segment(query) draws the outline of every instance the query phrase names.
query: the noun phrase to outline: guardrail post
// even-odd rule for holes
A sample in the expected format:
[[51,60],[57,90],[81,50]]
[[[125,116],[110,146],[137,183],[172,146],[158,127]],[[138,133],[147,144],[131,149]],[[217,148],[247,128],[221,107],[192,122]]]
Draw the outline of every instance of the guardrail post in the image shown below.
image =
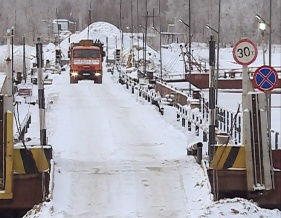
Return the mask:
[[238,116],[238,143],[241,143],[241,133],[242,132],[241,125],[241,116]]
[[278,138],[279,132],[275,132],[275,148],[277,151],[278,147]]
[[188,131],[191,131],[191,123],[189,119],[188,122]]
[[197,124],[195,128],[196,134],[196,136],[199,136],[199,126]]
[[[234,120],[233,119],[233,113],[230,113],[230,129],[232,128],[231,124],[232,125]],[[232,134],[231,136],[233,137],[233,136],[233,130],[231,134]]]
[[229,132],[229,111],[226,112],[227,114],[226,122],[227,132]]
[[226,112],[224,108],[223,111],[223,130],[226,131]]
[[204,130],[203,132],[203,142],[207,142],[207,138],[208,140],[207,135],[207,134]]
[[202,105],[203,111],[202,110],[203,114],[203,118],[205,118],[205,98],[202,98],[202,101],[200,101]]
[[132,86],[132,94],[134,94],[134,86]]
[[222,123],[223,119],[223,110],[221,107],[219,110],[219,121],[220,129],[224,128],[223,127],[223,121]]
[[185,127],[185,118],[182,117],[182,127]]
[[203,145],[200,141],[198,144],[197,142],[197,151],[196,162],[199,164],[201,164],[202,158],[202,149]]
[[164,108],[163,107],[159,107],[159,110],[162,116],[164,115]]

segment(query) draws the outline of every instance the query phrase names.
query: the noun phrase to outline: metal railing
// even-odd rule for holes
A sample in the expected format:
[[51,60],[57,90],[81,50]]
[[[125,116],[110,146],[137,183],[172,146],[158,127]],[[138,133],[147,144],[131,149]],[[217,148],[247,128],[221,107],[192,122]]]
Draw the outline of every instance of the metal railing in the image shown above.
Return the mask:
[[[172,105],[178,108],[176,120],[180,122],[183,127],[187,126],[188,131],[192,131],[193,126],[197,136],[202,135],[203,139],[203,142],[207,142],[208,138],[208,133],[209,105],[209,101],[205,98],[201,97],[198,99],[193,99],[191,103],[194,107],[199,109],[195,110],[189,106],[183,106],[176,102],[175,101]],[[216,112],[217,116],[216,123],[216,131],[219,133],[227,133],[230,137],[230,142],[236,145],[242,145],[243,121],[243,115],[239,108],[235,111],[230,110],[216,105]],[[164,104],[163,99],[160,94],[156,92],[154,88],[149,88],[148,84],[146,85],[140,85],[135,81],[131,78],[125,75],[122,80],[121,84],[126,84],[126,88],[132,90],[132,94],[134,94],[135,90],[138,90],[138,96],[143,98],[149,102],[150,102],[158,107],[159,111],[163,116],[164,110],[163,106]],[[274,130],[271,130],[272,149],[281,149],[281,145],[279,145],[281,139],[280,133]],[[200,129],[203,133],[199,134]]]

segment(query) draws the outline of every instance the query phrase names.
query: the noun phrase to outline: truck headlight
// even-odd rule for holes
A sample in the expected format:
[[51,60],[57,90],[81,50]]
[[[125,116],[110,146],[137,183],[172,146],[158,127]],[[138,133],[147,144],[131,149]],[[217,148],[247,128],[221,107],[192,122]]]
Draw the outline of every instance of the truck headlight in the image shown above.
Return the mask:
[[102,73],[98,72],[94,74],[97,76],[101,76],[101,74]]
[[78,72],[73,71],[71,74],[71,76],[78,76]]

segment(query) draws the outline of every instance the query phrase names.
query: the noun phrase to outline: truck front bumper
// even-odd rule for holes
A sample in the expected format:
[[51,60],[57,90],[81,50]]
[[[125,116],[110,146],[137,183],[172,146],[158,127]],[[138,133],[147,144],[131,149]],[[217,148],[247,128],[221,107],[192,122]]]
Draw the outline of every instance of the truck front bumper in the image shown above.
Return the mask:
[[95,80],[97,78],[102,76],[102,72],[100,71],[93,71],[95,72],[91,71],[71,71],[70,74],[71,77],[74,77],[78,79],[79,80],[87,79],[90,80]]

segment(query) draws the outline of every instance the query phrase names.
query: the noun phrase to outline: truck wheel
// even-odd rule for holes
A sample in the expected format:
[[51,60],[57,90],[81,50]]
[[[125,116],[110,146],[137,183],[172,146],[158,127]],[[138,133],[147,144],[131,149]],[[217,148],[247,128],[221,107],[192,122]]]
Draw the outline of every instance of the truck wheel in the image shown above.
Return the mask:
[[70,84],[78,83],[78,79],[76,79],[72,77],[70,77]]
[[102,84],[102,77],[98,78],[95,80],[95,83],[100,84]]

